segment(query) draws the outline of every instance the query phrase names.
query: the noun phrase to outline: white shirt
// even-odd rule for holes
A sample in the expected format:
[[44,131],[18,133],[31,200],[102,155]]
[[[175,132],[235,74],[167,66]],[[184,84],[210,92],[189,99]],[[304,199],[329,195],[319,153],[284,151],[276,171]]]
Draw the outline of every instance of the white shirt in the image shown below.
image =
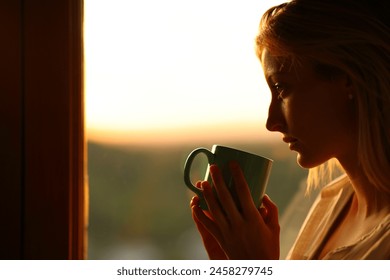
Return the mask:
[[[302,227],[294,244],[286,259],[317,259],[323,247],[332,226],[337,220],[337,219],[351,199],[354,191],[347,176],[342,176],[324,188],[313,205]],[[329,252],[323,259],[331,259],[335,260],[348,259],[352,260],[371,259],[390,259],[390,212],[377,225],[372,231],[362,237],[356,242],[350,245],[341,247]]]

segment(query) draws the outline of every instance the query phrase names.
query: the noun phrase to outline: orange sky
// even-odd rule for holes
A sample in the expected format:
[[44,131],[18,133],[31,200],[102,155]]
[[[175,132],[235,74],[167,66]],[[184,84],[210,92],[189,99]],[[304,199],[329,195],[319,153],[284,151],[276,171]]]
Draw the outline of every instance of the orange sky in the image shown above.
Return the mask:
[[87,140],[117,144],[154,145],[173,145],[189,143],[200,143],[225,144],[237,142],[253,142],[280,141],[280,134],[268,132],[263,126],[254,124],[231,123],[226,125],[194,126],[188,127],[164,128],[149,130],[105,130],[91,129],[87,130]]

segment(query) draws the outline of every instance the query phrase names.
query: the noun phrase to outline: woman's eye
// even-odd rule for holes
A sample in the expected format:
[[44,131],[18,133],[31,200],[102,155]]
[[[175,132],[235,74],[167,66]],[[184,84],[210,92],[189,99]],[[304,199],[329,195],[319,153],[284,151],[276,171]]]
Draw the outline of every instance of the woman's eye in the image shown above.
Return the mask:
[[277,93],[278,92],[279,93],[283,91],[283,87],[282,84],[278,83],[275,83],[273,86]]
[[285,90],[285,87],[280,83],[275,83],[273,86],[274,90],[277,95],[278,100],[283,98],[283,94]]

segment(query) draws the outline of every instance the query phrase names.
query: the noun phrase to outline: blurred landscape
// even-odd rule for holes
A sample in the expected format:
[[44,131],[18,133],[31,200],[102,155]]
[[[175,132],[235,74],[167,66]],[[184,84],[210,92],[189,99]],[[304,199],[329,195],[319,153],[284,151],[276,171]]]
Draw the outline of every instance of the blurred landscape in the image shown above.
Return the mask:
[[[195,148],[201,146],[211,148],[211,143],[151,146],[121,145],[104,144],[90,141],[88,145],[88,170],[90,194],[88,259],[206,259],[207,256],[192,220],[189,205],[190,200],[193,195],[183,184],[183,168],[187,155]],[[274,161],[267,193],[278,205],[282,234],[282,258],[286,253],[298,231],[312,199],[304,199],[304,183],[307,173],[296,164],[296,153],[292,153],[284,143],[227,143],[230,146],[274,159]],[[193,174],[194,180],[201,179],[207,164],[200,155],[200,159],[194,162]]]

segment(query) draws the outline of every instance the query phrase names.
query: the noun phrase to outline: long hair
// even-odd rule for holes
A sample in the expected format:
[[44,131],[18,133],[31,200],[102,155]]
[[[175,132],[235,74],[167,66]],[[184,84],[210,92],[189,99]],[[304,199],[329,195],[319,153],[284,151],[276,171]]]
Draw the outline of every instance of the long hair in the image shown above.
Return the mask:
[[[331,75],[332,71],[346,74],[354,87],[356,95],[353,99],[356,103],[358,126],[357,150],[359,162],[368,179],[382,192],[390,193],[390,52],[389,1],[367,0],[291,0],[293,1],[273,7],[266,12],[261,19],[259,33],[256,39],[256,51],[259,58],[265,48],[275,55],[288,60],[293,64],[297,64],[302,59],[309,60],[320,69],[328,69],[324,75]],[[321,182],[324,177],[330,175],[335,165],[333,160],[309,171],[308,182],[309,188]]]

